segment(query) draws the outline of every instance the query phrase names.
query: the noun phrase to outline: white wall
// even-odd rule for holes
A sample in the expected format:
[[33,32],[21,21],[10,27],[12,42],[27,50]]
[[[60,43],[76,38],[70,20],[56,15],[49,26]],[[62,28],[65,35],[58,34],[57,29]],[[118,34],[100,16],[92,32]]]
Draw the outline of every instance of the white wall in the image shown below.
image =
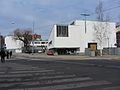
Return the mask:
[[[48,44],[47,47],[48,49],[53,48],[55,47],[55,43],[56,31],[56,25],[54,25],[52,30],[51,31],[50,36],[48,40]],[[52,44],[50,46],[49,44],[52,40]]]
[[[77,41],[79,41],[81,36],[80,35],[79,33],[81,33],[80,29],[79,31],[80,26],[69,26],[68,29],[69,34],[68,37],[60,37],[55,37],[55,44],[54,47],[74,47],[72,48],[77,47],[81,46],[79,45],[81,44]],[[56,36],[56,34],[55,32],[55,36]],[[56,29],[55,31],[56,32]]]
[[14,36],[6,36],[5,39],[6,49],[16,50],[14,51],[19,52],[21,52],[21,49],[24,45],[22,41],[14,39]]
[[[34,46],[47,46],[48,41],[35,40],[34,42]],[[31,41],[30,46],[33,46],[33,42],[32,43]],[[44,41],[44,45],[43,43]]]
[[[69,25],[68,28],[69,36],[67,37],[55,37],[57,36],[56,33],[56,25],[54,25],[54,27],[51,33],[51,35],[49,39],[49,41],[53,41],[53,44],[50,46],[48,46],[49,50],[51,48],[78,48],[78,47],[80,48],[80,52],[84,52],[86,47],[87,49],[88,47],[88,43],[97,42],[97,40],[95,36],[94,25],[99,22],[93,21],[86,21],[86,34],[85,31],[85,23],[84,21],[76,20],[74,23],[74,25]],[[110,28],[109,26],[110,35],[109,33],[108,37],[109,35],[109,46],[115,47],[114,46],[114,45],[116,42],[116,36],[115,27],[115,23],[109,23]],[[108,41],[107,38],[103,46],[104,47],[108,47]],[[99,49],[100,49],[99,45],[98,48]],[[106,22],[101,22],[104,23]]]

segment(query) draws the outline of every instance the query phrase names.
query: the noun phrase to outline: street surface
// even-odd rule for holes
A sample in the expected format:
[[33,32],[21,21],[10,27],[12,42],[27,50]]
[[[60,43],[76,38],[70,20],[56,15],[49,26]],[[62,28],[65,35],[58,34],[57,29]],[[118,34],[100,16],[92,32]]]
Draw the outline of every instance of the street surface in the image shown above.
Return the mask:
[[93,59],[77,60],[71,59],[73,60],[67,60],[61,59],[63,60],[57,59],[40,59],[21,57],[23,56],[19,57],[16,57],[6,61],[6,63],[0,63],[0,90],[120,90],[120,61],[112,60],[105,60],[97,59],[99,60]]

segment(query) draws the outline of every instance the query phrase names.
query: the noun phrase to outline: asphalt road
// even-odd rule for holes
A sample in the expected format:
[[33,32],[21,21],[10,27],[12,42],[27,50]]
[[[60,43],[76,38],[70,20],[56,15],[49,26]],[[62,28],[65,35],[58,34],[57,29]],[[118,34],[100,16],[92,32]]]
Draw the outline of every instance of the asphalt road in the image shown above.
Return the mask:
[[0,63],[0,90],[120,90],[120,63],[119,61],[111,60],[99,60],[101,59],[95,60],[60,60],[44,59],[40,59],[28,58],[20,57],[18,58],[14,58],[6,61],[6,63]]

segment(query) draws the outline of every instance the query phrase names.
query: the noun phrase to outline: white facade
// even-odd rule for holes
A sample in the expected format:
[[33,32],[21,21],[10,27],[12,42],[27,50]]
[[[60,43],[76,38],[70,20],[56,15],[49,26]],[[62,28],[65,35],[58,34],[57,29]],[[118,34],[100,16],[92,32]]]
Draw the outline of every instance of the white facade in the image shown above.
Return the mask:
[[14,36],[6,36],[5,39],[6,49],[8,50],[12,50],[16,52],[17,53],[21,53],[22,52],[22,48],[24,45],[24,43],[22,41],[18,40],[16,40]]
[[[68,37],[57,37],[57,25],[54,25],[54,26],[51,32],[48,42],[48,49],[64,48],[76,48],[78,49],[79,47],[79,53],[81,52],[85,52],[85,48],[88,48],[88,43],[97,43],[97,49],[100,49],[100,45],[99,47],[98,42],[95,36],[95,30],[94,28],[95,24],[100,23],[102,23],[104,26],[106,22],[89,21],[86,21],[86,33],[85,30],[85,21],[81,20],[77,20],[73,22],[75,23],[71,25],[68,25]],[[108,33],[108,38],[110,39],[106,39],[105,43],[102,46],[104,47],[102,48],[110,46],[112,47],[116,47],[114,45],[116,42],[116,36],[115,27],[115,23],[109,22],[108,24],[109,28],[108,26],[107,29],[110,33]]]
[[32,47],[36,50],[38,51],[36,52],[44,52],[47,48],[48,41],[46,40],[41,40],[43,41],[39,40],[36,40],[32,42],[30,44],[31,48]]
[[47,47],[48,41],[35,40],[33,45],[32,41],[30,45],[31,46],[35,45],[34,46],[36,47],[43,46]]

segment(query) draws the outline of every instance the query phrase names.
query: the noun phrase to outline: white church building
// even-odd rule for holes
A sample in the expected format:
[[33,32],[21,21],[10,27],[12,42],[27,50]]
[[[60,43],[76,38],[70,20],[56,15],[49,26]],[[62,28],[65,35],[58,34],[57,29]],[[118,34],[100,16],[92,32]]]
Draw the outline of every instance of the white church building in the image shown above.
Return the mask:
[[[59,54],[70,54],[83,53],[85,52],[85,48],[92,48],[94,50],[103,48],[108,47],[115,47],[114,44],[116,43],[116,39],[115,24],[114,22],[106,22],[90,21],[86,21],[86,22],[83,20],[77,20],[72,23],[73,24],[67,25],[54,25],[49,38],[48,41],[48,49],[58,53]],[[106,35],[103,40],[104,40],[102,44],[102,47],[101,47],[97,38],[97,37],[100,32],[97,35],[96,32],[96,28],[99,28],[99,25],[103,25],[105,27],[101,29],[107,30],[106,31]]]

